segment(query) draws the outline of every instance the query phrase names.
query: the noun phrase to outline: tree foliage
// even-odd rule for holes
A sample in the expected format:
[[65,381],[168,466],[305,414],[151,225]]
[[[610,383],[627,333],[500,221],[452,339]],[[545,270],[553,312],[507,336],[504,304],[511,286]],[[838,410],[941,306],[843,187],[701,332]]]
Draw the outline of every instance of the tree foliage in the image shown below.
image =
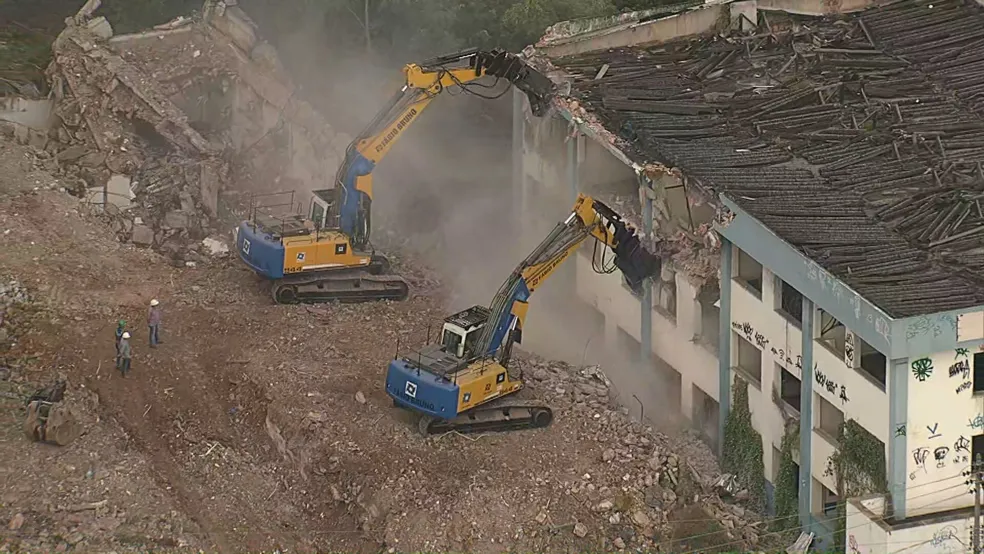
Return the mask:
[[266,14],[281,20],[273,25],[284,31],[299,21],[323,21],[324,36],[333,46],[364,50],[368,43],[377,54],[395,56],[400,62],[428,57],[469,47],[488,48],[497,47],[516,52],[537,41],[549,25],[565,20],[606,15],[673,4],[679,0],[359,0],[247,0],[243,4],[267,4]]
[[749,505],[758,512],[764,509],[765,488],[764,467],[764,449],[762,437],[752,426],[748,392],[748,383],[737,375],[732,388],[733,392],[732,406],[727,416],[724,431],[722,468],[727,472],[734,474],[742,487],[749,492]]

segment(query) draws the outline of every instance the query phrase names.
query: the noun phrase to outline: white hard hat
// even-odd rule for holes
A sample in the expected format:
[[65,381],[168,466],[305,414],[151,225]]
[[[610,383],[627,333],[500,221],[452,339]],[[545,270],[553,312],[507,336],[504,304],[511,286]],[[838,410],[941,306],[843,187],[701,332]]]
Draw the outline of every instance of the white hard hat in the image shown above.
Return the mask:
[[152,299],[150,302],[150,306],[157,306],[159,303],[160,302],[156,299]]
[[122,334],[122,338],[127,339],[131,338],[129,332],[125,332]]

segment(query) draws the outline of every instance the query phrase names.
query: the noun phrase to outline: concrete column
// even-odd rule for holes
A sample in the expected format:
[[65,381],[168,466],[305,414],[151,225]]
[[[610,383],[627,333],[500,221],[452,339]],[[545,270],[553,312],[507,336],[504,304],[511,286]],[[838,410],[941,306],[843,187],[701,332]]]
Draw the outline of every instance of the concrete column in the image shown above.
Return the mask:
[[524,160],[525,121],[524,112],[524,94],[513,86],[512,129],[512,180],[513,204],[515,217],[519,219],[514,228],[521,228],[526,214],[526,194]]
[[570,200],[572,205],[576,200],[579,190],[579,154],[577,146],[579,132],[575,131],[573,135],[568,137],[567,142],[567,166]]
[[889,407],[890,411],[888,437],[888,481],[893,509],[893,515],[895,519],[902,520],[906,518],[906,485],[908,481],[906,471],[908,451],[906,431],[908,406],[908,392],[909,358],[888,361],[888,381]]
[[802,303],[802,346],[801,399],[800,433],[799,508],[800,523],[804,531],[809,532],[812,525],[812,497],[813,493],[812,478],[812,451],[814,359],[813,354],[815,316],[816,312],[814,303],[804,296]]
[[[652,368],[652,306],[653,282],[652,278],[646,278],[643,284],[643,296],[641,300],[641,317],[640,326],[641,360],[647,369]],[[652,189],[652,184],[649,179],[640,174],[639,179],[639,186],[645,189],[642,195],[642,215],[643,231],[647,244],[653,236],[653,212],[652,199],[648,189]]]
[[723,458],[724,432],[725,426],[730,409],[731,399],[731,352],[732,288],[733,284],[732,275],[733,244],[722,236],[721,238],[720,286],[719,355],[719,413],[718,456]]
[[[567,176],[569,192],[569,205],[572,206],[576,200],[579,190],[579,156],[578,143],[580,132],[574,129],[572,134],[568,136],[566,156],[567,162]],[[567,284],[571,287],[572,294],[575,292],[576,282],[576,263],[571,263],[566,267],[561,269]],[[582,248],[593,248],[593,239],[590,238],[582,244]]]

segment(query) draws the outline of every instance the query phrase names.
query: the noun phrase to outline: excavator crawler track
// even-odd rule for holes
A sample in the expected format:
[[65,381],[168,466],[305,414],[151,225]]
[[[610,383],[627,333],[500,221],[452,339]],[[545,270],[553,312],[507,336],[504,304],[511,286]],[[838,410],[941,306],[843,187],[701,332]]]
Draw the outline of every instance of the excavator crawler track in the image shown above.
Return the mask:
[[385,258],[378,258],[367,267],[331,270],[317,273],[292,275],[273,282],[272,295],[275,302],[279,304],[311,304],[333,302],[357,303],[378,300],[390,300],[403,301],[409,297],[409,285],[401,276],[383,274],[389,268]]
[[549,427],[553,420],[552,408],[534,400],[512,399],[503,399],[471,409],[450,420],[443,420],[426,416],[422,417],[418,425],[419,432],[425,436],[447,433],[453,431],[464,434],[486,432],[498,432]]

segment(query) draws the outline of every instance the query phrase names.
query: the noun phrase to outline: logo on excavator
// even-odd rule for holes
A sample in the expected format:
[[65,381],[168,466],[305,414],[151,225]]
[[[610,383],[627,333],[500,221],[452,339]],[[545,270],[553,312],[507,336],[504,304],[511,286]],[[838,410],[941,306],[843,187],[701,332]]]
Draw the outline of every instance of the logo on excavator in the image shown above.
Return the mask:
[[405,394],[410,398],[416,398],[417,385],[407,380],[405,387]]
[[250,247],[250,242],[249,240],[244,238],[242,246],[242,252],[247,255],[249,255]]
[[531,293],[538,285],[541,280],[546,276],[550,274],[553,270],[567,259],[566,255],[552,261],[545,267],[539,270],[532,278],[527,281],[527,287]]
[[383,138],[381,142],[377,145],[375,149],[377,153],[382,152],[390,142],[392,142],[399,134],[414,118],[418,112],[416,108],[411,108],[397,123],[395,127],[388,132]]

